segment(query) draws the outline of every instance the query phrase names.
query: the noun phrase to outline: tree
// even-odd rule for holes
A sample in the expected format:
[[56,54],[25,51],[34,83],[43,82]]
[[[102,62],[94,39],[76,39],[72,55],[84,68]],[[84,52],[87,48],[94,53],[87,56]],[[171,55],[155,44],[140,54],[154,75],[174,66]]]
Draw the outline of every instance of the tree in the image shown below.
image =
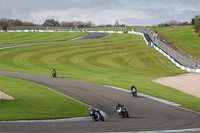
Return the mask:
[[194,28],[196,33],[199,33],[199,38],[200,36],[200,15],[196,15],[194,19]]
[[180,26],[190,25],[190,23],[186,21],[184,22],[182,22],[177,25]]
[[59,26],[59,22],[53,19],[46,19],[44,23],[43,22],[43,26]]
[[115,26],[118,27],[119,25],[119,23],[117,19],[115,22]]
[[14,21],[14,26],[22,26],[22,21],[17,19],[17,20]]
[[179,25],[177,24],[181,23],[175,20],[171,20],[169,23],[169,25],[173,27],[174,26]]
[[35,25],[31,22],[23,22],[22,25],[25,26],[33,26]]

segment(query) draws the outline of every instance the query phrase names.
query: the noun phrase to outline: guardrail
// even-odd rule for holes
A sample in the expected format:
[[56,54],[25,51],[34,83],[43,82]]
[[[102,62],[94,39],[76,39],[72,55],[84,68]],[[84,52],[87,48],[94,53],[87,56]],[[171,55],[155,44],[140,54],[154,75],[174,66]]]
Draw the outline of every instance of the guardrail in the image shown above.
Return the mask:
[[153,36],[156,34],[154,34],[148,29],[144,27],[136,27],[136,31],[137,31],[148,34],[148,35],[154,44],[164,51],[172,57],[178,62],[183,65],[190,68],[195,69],[199,68],[198,62],[196,58],[192,57],[187,57],[183,54],[179,52],[178,52],[174,49],[168,45],[164,43],[164,42],[159,39],[159,37]]
[[181,64],[178,62],[171,56],[160,48],[155,44],[152,42],[148,42],[145,37],[143,33],[138,34],[138,32],[130,31],[127,33],[131,34],[135,34],[142,35],[146,45],[148,45],[152,47],[157,51],[159,52],[167,58],[175,65],[179,68],[186,71],[196,73],[200,73],[200,69],[196,69],[190,68]]

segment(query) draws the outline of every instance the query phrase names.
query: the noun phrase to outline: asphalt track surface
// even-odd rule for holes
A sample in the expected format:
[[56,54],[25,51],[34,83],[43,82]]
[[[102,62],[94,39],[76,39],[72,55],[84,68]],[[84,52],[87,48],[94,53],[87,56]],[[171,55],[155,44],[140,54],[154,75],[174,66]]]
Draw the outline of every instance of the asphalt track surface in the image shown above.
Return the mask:
[[[60,78],[53,78],[50,76],[45,76],[39,75],[10,72],[0,71],[0,75],[5,76],[16,78],[29,81],[40,84],[47,87],[57,91],[63,94],[99,109],[107,113],[108,117],[103,122],[99,121],[97,122],[93,121],[75,122],[19,122],[0,122],[0,132],[60,132],[58,133],[65,132],[126,132],[149,131],[155,131],[172,130],[179,131],[179,129],[189,129],[200,128],[200,114],[176,107],[165,104],[143,97],[134,98],[130,93],[125,92],[101,85],[80,81],[70,79]],[[115,107],[118,102],[126,107],[129,113],[130,118],[123,118],[117,115],[115,111]],[[92,36],[98,39],[97,35],[98,36],[103,37],[102,34],[94,34],[90,36]],[[90,35],[85,38],[80,38],[83,40],[89,37]]]

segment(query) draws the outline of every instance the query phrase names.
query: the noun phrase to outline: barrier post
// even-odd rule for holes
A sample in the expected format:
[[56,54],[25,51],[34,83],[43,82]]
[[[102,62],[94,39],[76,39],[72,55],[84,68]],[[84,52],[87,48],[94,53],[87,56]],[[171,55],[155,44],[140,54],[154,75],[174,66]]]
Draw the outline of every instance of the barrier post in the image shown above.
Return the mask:
[[195,64],[194,69],[198,68],[197,67],[197,57],[196,58],[195,56],[194,61],[195,59],[194,66]]

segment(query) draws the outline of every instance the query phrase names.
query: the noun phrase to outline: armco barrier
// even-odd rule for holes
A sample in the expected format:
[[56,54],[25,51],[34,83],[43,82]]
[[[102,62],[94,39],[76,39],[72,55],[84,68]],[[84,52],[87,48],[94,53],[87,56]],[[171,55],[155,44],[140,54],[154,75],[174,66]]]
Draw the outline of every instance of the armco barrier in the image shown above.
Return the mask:
[[152,41],[150,42],[152,42],[158,46],[158,47],[164,51],[169,55],[172,57],[181,64],[187,67],[194,69],[200,69],[200,64],[198,64],[198,62],[196,58],[191,57],[187,57],[183,54],[181,52],[177,52],[177,50],[176,50],[170,46],[166,44],[166,43],[162,41],[164,40],[160,40],[160,38],[155,36],[155,34],[151,32],[148,28],[140,27],[141,28],[137,28],[136,31],[141,32],[148,35],[148,36]]
[[[165,52],[155,44],[151,42],[148,42],[143,33],[139,32],[132,31],[128,31],[127,33],[132,34],[141,35],[143,37],[145,44],[150,46],[152,47],[163,55],[167,58],[175,65],[179,68],[181,69],[189,72],[200,73],[200,69],[192,69],[188,67],[186,67],[182,65],[178,62],[172,57]],[[125,33],[122,31],[65,31],[49,30],[9,30],[6,32],[83,32],[96,33],[94,32],[101,33]],[[0,30],[1,33],[3,31],[1,30]]]
[[182,65],[178,62],[172,57],[166,53],[155,44],[152,42],[148,42],[145,37],[143,33],[138,34],[138,32],[129,31],[129,32],[127,33],[132,34],[142,35],[146,45],[148,45],[152,47],[163,55],[167,58],[175,65],[179,68],[186,71],[196,73],[200,73],[200,69],[192,69],[188,67],[186,67]]

